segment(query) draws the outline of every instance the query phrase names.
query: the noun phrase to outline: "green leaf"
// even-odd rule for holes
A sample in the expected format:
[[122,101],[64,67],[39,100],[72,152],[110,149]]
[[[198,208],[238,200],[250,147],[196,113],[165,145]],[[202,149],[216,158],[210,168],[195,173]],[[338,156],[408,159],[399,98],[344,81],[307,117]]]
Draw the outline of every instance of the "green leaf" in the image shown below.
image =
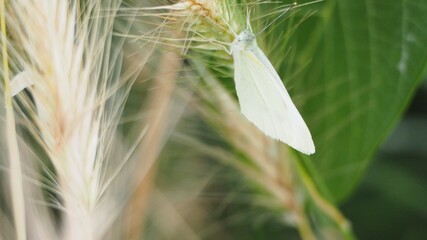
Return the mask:
[[[425,73],[427,62],[427,0],[367,0],[363,1],[347,0],[328,0],[320,3],[321,9],[305,21],[296,29],[287,45],[292,48],[289,59],[281,65],[280,72],[290,93],[312,132],[317,152],[311,157],[315,168],[332,197],[336,200],[341,200],[350,194],[366,169],[376,150],[397,123],[410,99]],[[274,62],[283,57],[283,53],[267,48]],[[276,28],[274,35],[284,30]],[[264,50],[269,44],[264,44]]]

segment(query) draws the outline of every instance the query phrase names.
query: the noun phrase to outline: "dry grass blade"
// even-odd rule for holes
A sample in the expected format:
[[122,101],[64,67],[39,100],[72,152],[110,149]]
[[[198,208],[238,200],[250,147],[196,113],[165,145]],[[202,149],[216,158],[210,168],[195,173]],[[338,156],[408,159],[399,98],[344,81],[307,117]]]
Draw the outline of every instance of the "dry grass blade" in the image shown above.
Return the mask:
[[115,16],[110,16],[106,18],[100,17],[104,8],[117,9],[120,2],[114,0],[104,3],[89,1],[84,3],[63,0],[51,2],[42,2],[31,0],[17,0],[8,4],[8,25],[11,30],[11,39],[13,66],[14,74],[19,77],[15,83],[24,82],[33,84],[26,86],[31,94],[32,98],[23,93],[16,97],[20,102],[20,115],[25,127],[41,145],[48,156],[54,169],[55,174],[49,174],[57,194],[51,202],[64,212],[60,215],[63,219],[61,229],[58,238],[67,239],[101,239],[117,215],[117,200],[114,194],[106,195],[106,188],[110,188],[111,179],[103,178],[110,168],[118,167],[127,160],[124,152],[119,158],[113,159],[109,151],[111,144],[116,142],[119,136],[116,131],[122,109],[132,80],[131,76],[120,75],[123,55],[120,54],[122,41],[113,42],[112,37]]
[[10,81],[9,74],[9,57],[7,45],[8,45],[6,25],[6,13],[4,0],[0,0],[0,4],[1,26],[2,40],[1,44],[2,48],[3,66],[4,91],[6,114],[6,128],[7,132],[6,134],[8,150],[8,158],[10,166],[10,187],[12,198],[13,214],[16,232],[16,238],[19,240],[26,240],[26,229],[25,208],[24,193],[22,181],[22,173],[20,153],[18,147],[18,140],[15,125],[15,116],[12,103],[12,94],[9,82]]

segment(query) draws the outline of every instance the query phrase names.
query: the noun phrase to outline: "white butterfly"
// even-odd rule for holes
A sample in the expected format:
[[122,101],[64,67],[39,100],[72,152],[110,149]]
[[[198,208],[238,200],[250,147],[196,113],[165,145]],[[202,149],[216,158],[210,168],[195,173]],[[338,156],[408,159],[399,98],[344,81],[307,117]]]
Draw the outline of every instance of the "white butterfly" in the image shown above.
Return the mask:
[[273,138],[281,141],[289,145],[300,152],[307,154],[314,154],[315,148],[309,129],[293,103],[280,78],[269,60],[258,46],[254,35],[248,23],[248,28],[237,35],[231,46],[231,51],[234,61],[234,78],[236,86],[236,90],[240,105],[241,111],[248,119],[267,135]]

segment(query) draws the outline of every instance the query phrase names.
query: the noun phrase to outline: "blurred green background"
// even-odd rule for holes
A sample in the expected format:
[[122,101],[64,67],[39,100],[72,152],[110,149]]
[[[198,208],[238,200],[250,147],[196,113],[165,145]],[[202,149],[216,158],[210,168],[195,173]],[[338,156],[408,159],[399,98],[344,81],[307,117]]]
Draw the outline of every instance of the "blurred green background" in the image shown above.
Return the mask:
[[342,208],[345,214],[352,222],[355,233],[361,239],[421,240],[427,238],[427,176],[426,172],[427,166],[427,81],[425,81],[416,93],[405,115],[391,135],[381,147],[361,184],[353,195],[343,204]]

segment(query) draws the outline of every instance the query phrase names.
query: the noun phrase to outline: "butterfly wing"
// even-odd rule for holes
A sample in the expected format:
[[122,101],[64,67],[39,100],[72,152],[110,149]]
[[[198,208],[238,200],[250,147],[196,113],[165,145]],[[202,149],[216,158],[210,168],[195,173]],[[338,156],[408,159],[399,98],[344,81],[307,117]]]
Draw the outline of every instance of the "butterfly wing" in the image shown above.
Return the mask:
[[265,55],[257,46],[249,50],[234,51],[233,54],[235,70],[235,76],[236,90],[239,100],[241,111],[246,117],[268,136],[286,143],[295,149],[306,154],[311,154],[315,152],[314,144],[309,130],[303,119],[293,103],[280,78],[272,65]]

